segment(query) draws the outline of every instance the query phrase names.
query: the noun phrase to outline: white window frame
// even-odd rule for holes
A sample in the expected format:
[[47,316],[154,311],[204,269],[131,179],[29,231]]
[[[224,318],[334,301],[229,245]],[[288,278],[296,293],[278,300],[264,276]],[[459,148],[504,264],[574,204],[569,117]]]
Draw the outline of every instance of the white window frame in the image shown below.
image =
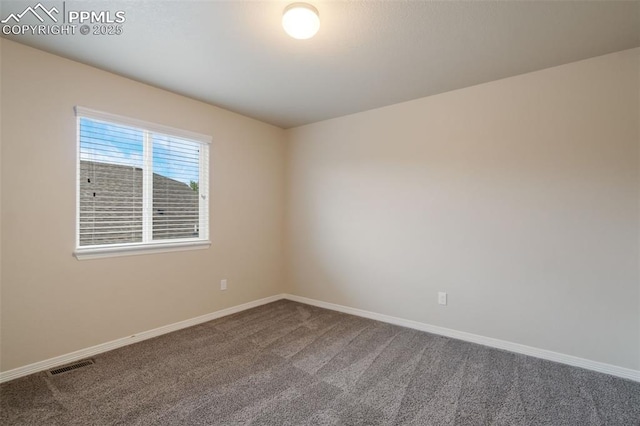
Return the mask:
[[[74,255],[78,260],[179,251],[202,249],[210,248],[209,231],[210,220],[209,209],[210,198],[209,193],[209,170],[210,166],[209,153],[212,140],[210,136],[135,119],[77,106],[75,108],[76,122],[77,154],[76,163],[76,238]],[[151,240],[152,227],[151,214],[153,199],[153,190],[152,186],[153,170],[147,167],[143,171],[144,180],[151,184],[144,185],[143,204],[143,242],[136,243],[111,244],[88,246],[80,246],[80,167],[81,161],[80,138],[80,118],[87,118],[105,122],[133,127],[145,131],[145,144],[148,145],[144,151],[146,156],[153,155],[149,147],[151,143],[148,136],[148,132],[156,133],[190,140],[201,143],[201,151],[199,169],[199,237],[187,239]]]

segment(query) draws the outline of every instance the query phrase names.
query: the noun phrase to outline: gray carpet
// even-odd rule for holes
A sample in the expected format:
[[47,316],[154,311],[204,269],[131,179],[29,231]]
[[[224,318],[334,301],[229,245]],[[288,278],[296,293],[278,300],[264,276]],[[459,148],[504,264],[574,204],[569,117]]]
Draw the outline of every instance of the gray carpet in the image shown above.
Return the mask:
[[94,365],[53,377],[40,373],[6,383],[0,387],[0,424],[5,425],[245,425],[640,425],[640,384],[601,374],[288,301],[281,301],[96,356]]

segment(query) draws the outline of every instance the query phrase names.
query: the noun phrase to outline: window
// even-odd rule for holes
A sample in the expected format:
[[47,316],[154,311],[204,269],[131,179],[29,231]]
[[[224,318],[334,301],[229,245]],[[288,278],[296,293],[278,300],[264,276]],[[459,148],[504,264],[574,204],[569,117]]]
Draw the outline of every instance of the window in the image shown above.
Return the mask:
[[78,147],[77,174],[77,235],[75,255],[78,259],[209,247],[209,207],[208,186],[210,137],[83,108],[76,106]]

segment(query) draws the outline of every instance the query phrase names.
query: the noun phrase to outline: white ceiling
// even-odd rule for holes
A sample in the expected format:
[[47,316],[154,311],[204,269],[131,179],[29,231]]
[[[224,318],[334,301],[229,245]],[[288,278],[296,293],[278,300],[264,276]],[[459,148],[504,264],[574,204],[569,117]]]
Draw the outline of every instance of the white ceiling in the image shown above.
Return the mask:
[[[640,46],[640,1],[490,1],[342,1],[308,0],[320,11],[321,25],[319,33],[311,40],[294,40],[285,34],[280,24],[282,11],[291,1],[104,1],[100,2],[66,1],[65,10],[125,10],[127,18],[120,36],[6,36],[16,41],[219,106],[287,128],[439,93],[617,51]],[[38,2],[34,1],[1,1],[0,10],[1,19]],[[62,5],[62,1],[42,1],[46,5]]]

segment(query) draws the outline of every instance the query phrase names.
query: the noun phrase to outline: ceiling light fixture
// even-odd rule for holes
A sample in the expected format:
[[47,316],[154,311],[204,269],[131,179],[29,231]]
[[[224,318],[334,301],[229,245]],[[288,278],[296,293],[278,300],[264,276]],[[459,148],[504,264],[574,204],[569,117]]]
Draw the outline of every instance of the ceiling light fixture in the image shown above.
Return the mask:
[[312,5],[305,3],[294,3],[287,6],[284,10],[282,20],[283,27],[287,34],[296,39],[308,39],[314,36],[319,29],[320,23],[318,10]]

